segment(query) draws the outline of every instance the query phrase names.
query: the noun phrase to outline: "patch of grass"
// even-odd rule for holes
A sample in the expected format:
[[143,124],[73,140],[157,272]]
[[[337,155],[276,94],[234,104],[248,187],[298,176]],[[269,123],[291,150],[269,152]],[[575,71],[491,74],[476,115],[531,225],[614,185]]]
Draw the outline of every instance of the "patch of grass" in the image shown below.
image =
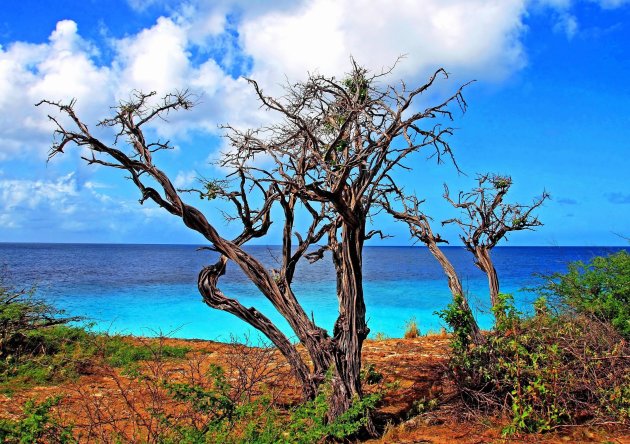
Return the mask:
[[408,320],[405,324],[405,328],[404,337],[406,339],[414,339],[420,337],[420,331],[418,327],[416,319],[413,316],[412,318]]
[[0,392],[10,394],[16,390],[32,386],[56,383],[75,378],[86,370],[92,362],[102,360],[110,366],[119,367],[130,367],[139,361],[166,358],[175,359],[184,358],[190,348],[166,345],[160,340],[137,345],[120,336],[94,333],[86,326],[68,325],[81,319],[76,317],[65,317],[63,312],[51,306],[35,296],[34,290],[16,290],[5,285],[0,274]]
[[373,337],[372,339],[376,341],[381,341],[389,339],[389,338],[385,333],[381,332],[377,332]]
[[100,339],[102,342],[103,356],[108,364],[115,367],[128,367],[140,361],[156,359],[183,359],[190,350],[189,347],[165,345],[161,343],[155,344],[148,343],[137,345],[120,336],[109,336],[103,335]]

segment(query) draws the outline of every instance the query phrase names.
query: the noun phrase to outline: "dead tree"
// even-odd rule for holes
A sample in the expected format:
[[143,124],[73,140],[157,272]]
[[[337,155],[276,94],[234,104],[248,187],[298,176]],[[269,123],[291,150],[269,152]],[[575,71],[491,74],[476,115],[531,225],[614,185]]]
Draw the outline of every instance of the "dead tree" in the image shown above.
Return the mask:
[[[282,117],[282,123],[273,126],[245,132],[230,128],[229,137],[234,148],[228,160],[234,165],[246,165],[255,155],[264,154],[273,160],[276,168],[256,171],[263,180],[280,186],[307,208],[315,203],[322,204],[330,222],[326,245],[307,256],[313,260],[323,257],[323,251],[330,251],[336,271],[339,314],[334,327],[331,352],[336,371],[333,380],[332,416],[336,416],[349,407],[351,399],[362,396],[360,374],[362,345],[369,332],[366,320],[362,281],[363,244],[366,239],[381,232],[366,230],[368,217],[376,210],[383,195],[388,193],[393,180],[391,174],[407,156],[426,147],[440,160],[444,157],[453,158],[446,137],[451,134],[451,129],[438,124],[452,117],[449,105],[454,101],[464,110],[465,104],[460,89],[437,105],[412,112],[412,105],[445,71],[439,70],[422,86],[409,90],[404,83],[398,88],[378,85],[383,74],[369,76],[366,71],[354,63],[351,73],[342,81],[322,76],[311,76],[307,82],[288,87],[282,98],[267,97],[256,83],[252,83],[264,107]],[[284,246],[291,240],[285,229]]]
[[444,198],[457,209],[461,210],[462,216],[444,221],[442,225],[457,224],[462,230],[460,237],[468,251],[474,255],[475,265],[487,275],[492,308],[497,307],[499,300],[499,282],[497,273],[490,255],[491,250],[512,231],[531,230],[542,224],[532,212],[543,204],[549,197],[548,193],[544,192],[529,205],[513,204],[508,204],[503,201],[512,184],[511,177],[498,175],[484,174],[477,177],[478,187],[469,192],[460,192],[456,202],[451,198],[448,187],[444,185]]
[[[232,174],[233,190],[225,190],[226,182],[206,181],[199,197],[207,199],[224,198],[235,204],[243,229],[238,236],[230,240],[220,235],[212,224],[200,210],[184,201],[181,190],[177,189],[166,174],[155,165],[153,158],[156,152],[172,148],[169,142],[158,141],[150,142],[145,139],[144,129],[151,121],[165,117],[171,112],[192,107],[193,101],[188,93],[169,94],[156,104],[151,103],[154,93],[144,94],[136,91],[129,101],[120,103],[114,110],[114,116],[101,121],[97,125],[115,128],[116,136],[109,144],[94,136],[89,128],[75,113],[73,100],[67,104],[43,100],[40,104],[47,104],[56,108],[62,116],[49,116],[57,126],[55,133],[56,140],[49,154],[49,159],[61,153],[72,144],[89,149],[89,155],[81,157],[88,163],[124,170],[141,193],[140,203],[152,201],[170,213],[181,218],[185,225],[205,237],[220,255],[218,262],[203,269],[199,274],[198,287],[205,303],[214,308],[226,311],[247,322],[267,337],[281,352],[290,364],[306,398],[313,398],[317,389],[317,379],[288,337],[283,333],[265,316],[253,307],[245,307],[236,300],[223,294],[217,285],[219,277],[224,274],[228,260],[234,261],[289,323],[300,339],[308,346],[310,337],[327,336],[326,331],[315,326],[294,297],[283,290],[270,271],[256,258],[241,248],[248,240],[265,236],[271,223],[269,211],[278,197],[278,191],[270,185],[266,188],[243,170],[237,170]],[[258,194],[261,202],[259,209],[250,204],[250,197]],[[305,243],[318,241],[312,234],[305,239]]]
[[483,335],[474,317],[460,279],[453,265],[439,246],[440,242],[448,244],[447,240],[443,239],[440,235],[433,232],[431,225],[431,218],[420,209],[422,202],[415,196],[404,196],[403,191],[397,187],[392,186],[391,192],[402,208],[400,212],[395,209],[395,203],[385,194],[380,204],[384,210],[396,219],[404,222],[408,225],[412,239],[421,242],[426,245],[431,253],[441,266],[447,278],[449,288],[455,301],[459,301],[462,309],[468,312],[470,335],[474,343],[479,344],[483,343]]
[[[265,96],[256,82],[250,80],[264,108],[280,117],[280,124],[254,130],[242,131],[226,126],[227,135],[234,149],[223,157],[223,165],[231,169],[230,182],[205,181],[203,190],[195,190],[201,198],[223,198],[232,202],[244,230],[232,241],[222,237],[208,218],[198,209],[184,201],[183,194],[153,162],[154,152],[170,148],[168,142],[148,142],[143,131],[146,124],[176,110],[190,108],[193,104],[187,93],[169,95],[158,105],[150,106],[151,94],[136,93],[133,99],[114,108],[114,117],[101,121],[100,125],[116,128],[117,137],[109,144],[95,137],[75,113],[73,101],[68,104],[46,101],[69,119],[69,124],[58,117],[50,117],[57,124],[56,141],[49,155],[53,157],[72,144],[88,148],[87,162],[125,170],[142,195],[140,202],[151,201],[180,218],[187,227],[202,234],[220,255],[217,263],[202,270],[198,281],[200,293],[209,306],[230,312],[259,330],[281,350],[302,385],[305,396],[312,398],[330,365],[335,365],[328,416],[335,418],[348,409],[353,399],[362,396],[360,377],[362,343],[368,334],[362,283],[362,257],[364,240],[380,232],[366,230],[367,220],[393,180],[391,174],[407,156],[426,148],[440,160],[453,157],[447,139],[453,130],[440,124],[452,118],[450,107],[454,103],[465,109],[461,88],[436,105],[416,110],[416,101],[446,72],[440,68],[420,87],[380,85],[379,81],[386,73],[371,75],[353,62],[351,71],[343,80],[313,74],[305,82],[287,86],[283,98]],[[330,251],[336,269],[339,310],[332,337],[307,316],[291,287],[296,265],[304,257],[312,261],[324,256],[325,251]],[[263,314],[224,295],[218,288],[218,280],[224,273],[229,260],[239,266],[289,324],[306,349],[313,364],[310,368],[286,336]],[[278,204],[284,213],[282,256],[280,268],[270,271],[257,259],[240,247],[249,240],[266,235],[270,222],[270,210]],[[310,215],[311,223],[304,233],[295,233],[295,214],[300,208]],[[273,168],[259,168],[254,158],[261,153],[273,160]],[[254,209],[252,194],[257,194],[261,203]],[[321,241],[324,245],[315,252],[308,248]]]

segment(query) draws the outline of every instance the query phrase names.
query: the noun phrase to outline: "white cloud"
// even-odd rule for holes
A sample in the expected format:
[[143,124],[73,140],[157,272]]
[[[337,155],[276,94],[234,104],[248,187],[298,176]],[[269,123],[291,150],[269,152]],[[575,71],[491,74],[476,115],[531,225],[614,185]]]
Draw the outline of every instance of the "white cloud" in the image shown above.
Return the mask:
[[283,78],[282,73],[286,73],[292,80],[302,78],[306,69],[329,74],[342,74],[347,70],[349,55],[376,71],[389,66],[399,55],[407,54],[407,58],[396,73],[400,76],[424,76],[428,71],[444,66],[450,71],[473,75],[482,80],[501,78],[524,65],[524,53],[519,39],[523,31],[522,19],[525,12],[525,3],[520,0],[491,1],[481,0],[456,1],[452,0],[428,0],[421,3],[411,0],[399,2],[394,8],[385,0],[351,0],[340,2],[329,0],[316,0],[301,3],[301,9],[285,11],[275,11],[265,15],[245,19],[241,27],[245,51],[254,57],[254,77],[264,77],[270,83]]
[[9,212],[18,207],[22,207],[32,209],[37,207],[44,203],[63,208],[66,201],[72,197],[77,195],[77,186],[75,177],[73,172],[69,174],[59,178],[55,181],[7,180],[0,181],[0,186],[1,206],[2,212]]
[[[80,37],[77,23],[69,20],[60,21],[46,44],[14,43],[0,50],[0,106],[13,109],[0,120],[0,158],[9,158],[36,152],[42,158],[50,142],[52,127],[44,115],[51,110],[33,108],[33,104],[43,98],[58,100],[76,98],[79,114],[88,122],[94,122],[103,116],[114,101],[127,98],[132,89],[155,90],[161,94],[177,89],[189,88],[199,95],[199,106],[191,112],[169,116],[170,123],[158,126],[160,134],[173,138],[195,128],[217,133],[217,124],[229,122],[238,126],[255,125],[263,118],[250,86],[224,70],[230,68],[230,59],[250,58],[254,66],[250,74],[268,89],[283,83],[285,74],[295,80],[303,78],[308,70],[340,75],[348,68],[350,55],[375,70],[388,66],[401,54],[409,55],[396,75],[407,77],[425,75],[427,71],[443,66],[468,78],[473,75],[481,80],[504,77],[524,64],[524,57],[519,38],[523,30],[524,0],[489,1],[485,0],[428,0],[420,4],[411,0],[392,8],[385,0],[336,2],[329,0],[314,0],[309,2],[283,2],[255,6],[243,1],[188,2],[170,17],[160,17],[153,26],[118,40],[110,40],[114,53],[113,60],[105,67],[95,62],[98,50]],[[237,7],[242,9],[242,20],[230,24],[240,36],[240,40],[221,38],[228,25],[226,16]]]
[[[132,89],[155,90],[162,94],[177,89],[189,88],[199,96],[199,105],[191,112],[169,116],[170,123],[157,125],[160,135],[178,137],[194,128],[217,133],[217,124],[229,122],[239,126],[254,126],[264,118],[249,85],[228,72],[244,60],[251,60],[252,68],[248,75],[260,81],[267,91],[276,91],[287,75],[292,80],[302,79],[308,70],[339,75],[348,70],[350,54],[374,71],[390,66],[400,54],[408,55],[393,76],[409,79],[425,79],[427,72],[441,66],[465,79],[492,81],[506,77],[527,63],[521,38],[525,30],[523,22],[529,8],[551,8],[557,15],[556,29],[571,37],[579,30],[578,21],[573,11],[574,0],[402,0],[393,7],[387,0],[312,0],[250,3],[244,0],[188,1],[150,0],[151,5],[157,4],[171,15],[159,18],[154,25],[121,39],[109,40],[114,58],[105,65],[97,62],[98,48],[81,38],[78,24],[70,20],[59,21],[47,42],[38,44],[15,42],[0,49],[0,160],[35,154],[42,160],[51,139],[52,127],[45,117],[49,109],[34,108],[33,104],[43,98],[58,100],[76,98],[78,113],[88,122],[93,123],[106,114],[111,104],[127,97]],[[630,0],[581,0],[595,2],[604,8],[622,7]],[[143,8],[149,3],[129,0],[132,7]]]
[[3,110],[0,120],[0,160],[13,157],[28,156],[34,152],[41,161],[50,143],[53,127],[46,117],[47,109],[35,108],[34,104],[44,98],[52,100],[68,100],[76,97],[79,101],[77,110],[88,118],[93,118],[111,103],[111,81],[110,70],[106,67],[98,67],[91,59],[97,51],[78,36],[76,23],[68,20],[59,21],[47,44],[15,43],[0,51],[0,106]]
[[187,85],[190,63],[189,59],[190,55],[187,50],[187,42],[186,29],[176,24],[170,19],[161,17],[153,27],[146,29],[135,35],[115,42],[117,53],[115,65],[120,71],[118,75],[119,79],[117,86],[118,96],[124,97],[132,90],[156,91],[161,96],[177,89],[184,89]]
[[197,171],[179,171],[176,176],[174,182],[175,187],[180,188],[184,188],[189,187],[193,185],[198,176]]
[[105,187],[98,183],[90,182],[81,185],[74,172],[53,179],[41,180],[15,179],[0,179],[0,229],[53,229],[57,228],[67,231],[91,230],[95,232],[105,229],[109,230],[112,223],[129,230],[154,220],[167,221],[171,219],[164,211],[151,204],[139,206],[137,200],[121,198],[114,199],[96,190]]
[[564,33],[568,39],[572,39],[578,31],[578,25],[577,18],[573,15],[569,13],[565,12],[560,14],[556,23],[554,26],[554,32]]

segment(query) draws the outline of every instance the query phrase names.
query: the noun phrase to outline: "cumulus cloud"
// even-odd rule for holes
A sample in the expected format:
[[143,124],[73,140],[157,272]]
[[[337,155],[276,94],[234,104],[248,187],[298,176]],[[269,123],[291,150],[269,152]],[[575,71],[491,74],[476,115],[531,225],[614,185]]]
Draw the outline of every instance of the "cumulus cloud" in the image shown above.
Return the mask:
[[42,180],[14,179],[0,179],[0,230],[8,234],[11,230],[26,228],[30,230],[45,229],[59,229],[72,232],[83,231],[119,230],[123,227],[127,230],[131,230],[149,221],[156,220],[167,221],[167,216],[160,209],[150,205],[140,207],[135,200],[114,199],[102,192],[104,185],[89,181],[82,185],[74,172],[54,179]]
[[[45,115],[48,110],[33,108],[33,104],[43,98],[56,100],[76,98],[79,113],[87,122],[95,122],[116,101],[127,98],[131,89],[154,90],[161,94],[177,89],[189,88],[199,96],[199,106],[193,112],[172,116],[168,125],[160,125],[157,131],[170,137],[184,134],[192,129],[217,132],[217,122],[251,126],[261,121],[262,115],[250,87],[235,74],[245,74],[258,80],[268,90],[275,90],[284,79],[299,80],[310,70],[338,76],[348,70],[350,54],[374,71],[390,66],[399,55],[407,54],[394,75],[409,80],[424,79],[428,72],[442,66],[466,79],[492,81],[506,77],[526,64],[526,56],[520,40],[526,29],[522,21],[532,6],[550,8],[557,13],[557,29],[572,38],[580,27],[573,11],[575,0],[426,0],[420,3],[414,0],[403,0],[394,7],[385,0],[326,0],[262,2],[253,4],[244,0],[191,1],[155,0],[148,2],[128,1],[136,9],[158,5],[167,15],[158,19],[152,26],[122,38],[107,40],[112,58],[105,63],[99,61],[99,47],[81,38],[79,24],[70,20],[60,21],[45,43],[16,42],[0,48],[0,105],[5,112],[0,122],[0,160],[35,153],[42,158],[50,141],[52,128]],[[628,4],[629,0],[594,0],[603,8],[615,8]]]
[[109,68],[97,66],[92,60],[97,50],[79,37],[76,23],[68,19],[58,22],[47,43],[35,44],[17,42],[0,49],[0,106],[3,110],[3,115],[0,121],[0,160],[12,157],[29,155],[34,152],[41,156],[45,153],[52,134],[52,126],[46,116],[46,110],[34,108],[34,104],[44,98],[55,100],[67,100],[74,97],[84,99],[78,106],[78,111],[92,118],[90,109],[106,107],[109,100],[107,92],[110,86]]
[[190,55],[187,50],[187,42],[186,29],[167,18],[161,17],[153,27],[144,30],[133,36],[125,38],[115,42],[117,54],[114,64],[119,70],[118,75],[119,79],[117,86],[120,97],[132,90],[145,90],[156,91],[159,95],[163,95],[173,90],[186,88],[188,82],[190,61]]
[[[59,21],[47,42],[38,44],[15,42],[0,50],[0,107],[12,110],[0,122],[0,159],[36,153],[43,158],[52,130],[44,109],[34,109],[33,104],[43,98],[61,101],[76,97],[79,114],[89,123],[101,118],[111,104],[126,98],[133,89],[154,90],[161,94],[177,89],[189,88],[200,97],[199,108],[183,117],[174,115],[169,125],[161,125],[158,130],[169,137],[194,129],[217,132],[217,123],[234,122],[238,125],[255,125],[262,117],[250,86],[232,72],[236,65],[270,89],[282,82],[285,74],[294,80],[303,78],[307,70],[340,75],[348,68],[350,55],[375,70],[388,66],[401,54],[409,55],[396,74],[407,77],[422,74],[439,66],[470,76],[474,75],[482,79],[503,77],[524,64],[524,55],[519,39],[523,30],[524,0],[489,2],[485,0],[426,1],[421,6],[410,0],[393,8],[383,0],[368,2],[364,0],[335,1],[279,2],[263,7],[236,0],[232,1],[181,3],[169,17],[160,17],[152,26],[120,39],[108,40],[113,57],[107,64],[98,63],[98,47],[81,38],[78,23],[70,20]],[[239,20],[227,18],[240,9]],[[174,11],[175,2],[167,2]]]
[[340,2],[329,0],[317,0],[300,3],[300,8],[276,12],[244,19],[240,29],[245,51],[254,57],[254,72],[260,77],[278,79],[285,73],[292,79],[301,78],[306,70],[342,75],[347,68],[350,53],[360,62],[375,70],[390,66],[399,55],[407,54],[408,58],[399,68],[397,74],[402,76],[423,75],[439,66],[444,66],[453,71],[478,76],[483,80],[502,77],[524,65],[524,56],[520,38],[523,28],[522,19],[525,12],[524,2],[519,0],[491,2],[481,0],[459,1],[428,0],[420,4],[411,0],[400,2],[394,7],[384,0],[351,0]]

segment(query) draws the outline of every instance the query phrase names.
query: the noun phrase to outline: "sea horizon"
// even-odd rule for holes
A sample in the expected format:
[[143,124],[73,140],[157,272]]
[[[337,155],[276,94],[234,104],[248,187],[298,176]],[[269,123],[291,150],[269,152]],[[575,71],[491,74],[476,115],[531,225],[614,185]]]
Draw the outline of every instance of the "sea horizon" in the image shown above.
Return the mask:
[[[27,242],[19,241],[0,241],[0,245],[7,244],[34,245],[119,245],[142,246],[207,246],[210,242],[205,244],[201,243],[143,243],[121,242],[36,242],[29,241]],[[630,245],[601,245],[597,244],[565,245],[515,245],[500,245],[493,247],[493,250],[507,248],[603,248],[607,248],[630,249]],[[422,244],[408,245],[364,245],[364,248],[429,248]],[[263,244],[249,243],[242,246],[246,247],[254,246],[258,247],[281,247],[283,244]],[[440,248],[465,248],[465,245],[450,245],[442,244]]]
[[[37,295],[71,315],[82,316],[94,323],[94,330],[142,336],[157,336],[159,332],[174,332],[174,337],[228,341],[233,336],[249,335],[256,337],[257,332],[234,316],[205,306],[197,289],[197,275],[203,266],[214,263],[219,254],[206,249],[199,250],[204,244],[54,243],[36,243],[0,242],[0,264],[8,270],[10,283],[21,288],[36,288]],[[452,298],[443,272],[424,245],[379,246],[365,246],[364,255],[363,280],[370,338],[379,333],[388,337],[403,337],[406,322],[414,318],[423,334],[438,331],[445,326],[435,313],[445,308]],[[594,256],[610,254],[629,247],[591,246],[500,246],[492,251],[503,292],[514,294],[517,306],[526,312],[537,295],[527,289],[540,284],[541,280],[535,275],[566,271],[567,263],[577,260],[587,261]],[[293,288],[305,310],[318,324],[331,331],[337,315],[336,282],[332,262],[328,253],[325,259],[314,264],[299,262]],[[473,257],[463,246],[447,246],[443,249],[456,268],[482,328],[492,327],[486,276],[474,266]],[[253,306],[270,318],[289,336],[293,335],[285,320],[277,314],[269,302],[236,266],[229,264],[227,273],[219,280],[219,287],[228,297],[238,299],[245,307]],[[279,252],[279,245],[247,245],[245,249],[254,252],[267,268],[273,267]]]

